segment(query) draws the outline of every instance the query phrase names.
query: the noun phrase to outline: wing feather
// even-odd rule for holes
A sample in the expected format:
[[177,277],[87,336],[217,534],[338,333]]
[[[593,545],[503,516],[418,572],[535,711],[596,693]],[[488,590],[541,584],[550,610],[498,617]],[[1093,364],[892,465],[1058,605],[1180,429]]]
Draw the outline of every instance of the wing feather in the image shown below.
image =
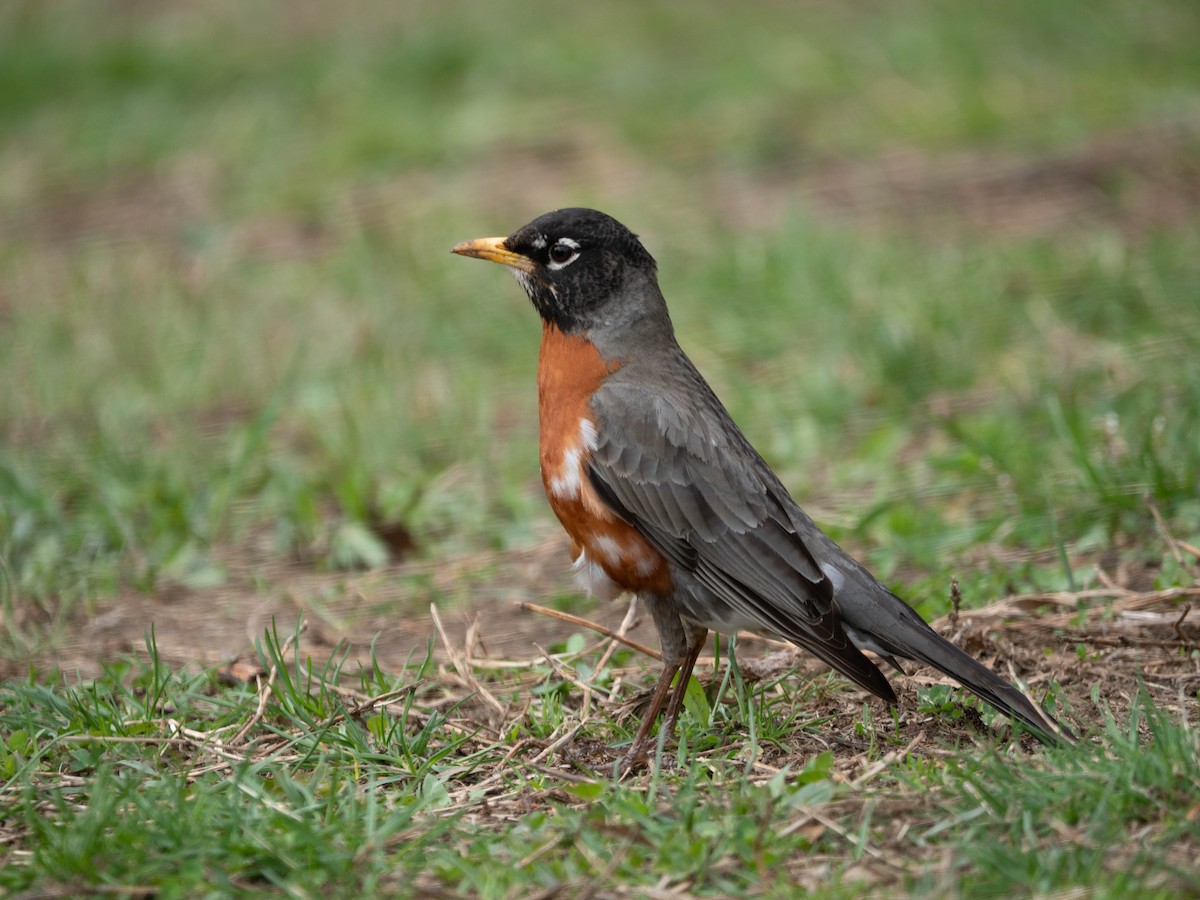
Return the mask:
[[756,623],[760,630],[794,641],[875,694],[894,702],[894,694],[880,671],[851,643],[840,623],[832,586],[793,524],[802,513],[693,368],[685,366],[682,374],[696,379],[682,397],[704,392],[712,402],[686,410],[615,376],[593,396],[592,407],[599,420],[598,437],[589,465],[589,477],[601,499],[670,561],[688,571],[741,621]]

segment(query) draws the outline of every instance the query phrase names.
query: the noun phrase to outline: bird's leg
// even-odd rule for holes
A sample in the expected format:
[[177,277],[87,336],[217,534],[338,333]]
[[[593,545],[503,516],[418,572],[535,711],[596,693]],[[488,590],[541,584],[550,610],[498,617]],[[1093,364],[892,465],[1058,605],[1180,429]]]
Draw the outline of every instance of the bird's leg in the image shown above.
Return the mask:
[[622,761],[621,768],[625,771],[630,770],[644,759],[650,740],[650,733],[670,691],[673,676],[680,668],[679,662],[665,664],[663,672],[652,696],[645,714],[631,745]]
[[682,707],[693,668],[706,640],[708,632],[706,628],[699,628],[688,634],[689,642],[687,653],[679,669],[676,679],[675,689],[666,708],[664,717],[663,726],[669,736],[673,734],[678,715]]
[[663,724],[668,736],[672,731],[692,669],[708,631],[693,624],[685,624],[678,614],[678,608],[670,597],[659,597],[651,595],[642,598],[650,610],[660,637],[664,666],[661,678],[651,698],[648,708],[622,764],[622,769],[629,770],[643,760],[650,742],[650,735],[657,718],[667,700],[674,676],[679,673],[679,682],[667,708],[667,714]]

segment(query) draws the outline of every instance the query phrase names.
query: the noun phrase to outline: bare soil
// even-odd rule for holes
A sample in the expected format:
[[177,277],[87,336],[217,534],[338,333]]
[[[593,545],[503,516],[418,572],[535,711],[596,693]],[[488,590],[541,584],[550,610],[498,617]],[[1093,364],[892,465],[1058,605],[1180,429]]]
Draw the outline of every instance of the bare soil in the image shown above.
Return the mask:
[[[644,196],[651,186],[661,198],[660,209],[686,220],[715,211],[725,224],[745,231],[776,228],[792,208],[855,222],[855,227],[930,236],[967,231],[994,240],[1053,235],[1104,222],[1132,240],[1164,230],[1192,227],[1200,200],[1200,120],[1193,116],[1102,134],[1051,155],[964,152],[931,155],[903,147],[890,148],[869,161],[786,156],[768,167],[751,170],[700,166],[686,153],[655,171],[611,134],[585,130],[559,135],[557,143],[507,147],[475,165],[455,170],[452,182],[440,169],[410,170],[347,199],[345,212],[366,225],[386,221],[389,209],[407,206],[413,196],[469,197],[472,207],[508,216],[513,209],[554,208],[581,183],[617,206],[623,198]],[[19,205],[0,217],[0,241],[18,236],[65,249],[83,242],[174,242],[185,226],[211,216],[219,179],[213,165],[203,158],[187,158],[164,173],[120,172],[104,183],[54,185],[33,204]],[[249,219],[236,226],[229,242],[248,255],[267,260],[311,258],[327,250],[332,239],[319,221],[276,217]],[[496,178],[495,158],[504,159],[504,178]]]
[[[153,595],[129,592],[74,616],[51,658],[0,661],[0,677],[20,677],[32,661],[42,673],[55,666],[69,680],[96,676],[106,660],[146,654],[146,631],[153,626],[159,658],[173,668],[217,667],[231,677],[251,681],[264,670],[254,646],[270,628],[287,638],[303,620],[306,630],[299,642],[299,654],[319,670],[328,659],[345,654],[344,675],[353,676],[373,658],[386,672],[399,673],[432,653],[445,689],[460,700],[483,686],[504,701],[490,707],[476,698],[461,707],[468,718],[497,729],[507,716],[521,717],[520,696],[545,676],[546,654],[577,632],[602,642],[588,627],[529,611],[522,603],[544,604],[575,594],[568,575],[566,539],[551,533],[529,549],[432,562],[415,562],[361,574],[321,573],[299,565],[272,569],[230,559],[232,575],[226,586],[202,591],[169,586]],[[1070,723],[1085,735],[1101,725],[1104,705],[1122,717],[1140,689],[1185,720],[1197,718],[1200,683],[1200,614],[1192,615],[1200,585],[1152,591],[1144,568],[1116,569],[1111,576],[1098,567],[1100,587],[1082,592],[1009,597],[934,623],[939,632],[1040,699],[1054,684]],[[803,699],[804,715],[821,726],[798,730],[787,747],[768,751],[761,763],[774,766],[833,746],[853,758],[867,748],[854,738],[865,701],[891,729],[891,719],[881,705],[832,676],[818,662],[794,647],[742,634],[737,653],[743,676],[752,681],[784,680],[778,691],[796,691],[813,680],[825,684]],[[957,722],[920,711],[917,688],[954,683],[934,670],[909,666],[907,676],[891,676],[900,698],[900,734],[911,741],[926,734],[931,747],[986,731],[972,703]],[[657,637],[647,615],[640,614],[622,631],[627,602],[580,602],[576,611],[596,626],[657,650]],[[621,678],[636,688],[600,715],[632,716],[640,687],[653,687],[659,664],[643,655]],[[613,751],[603,746],[579,746],[562,751],[601,768]],[[714,657],[705,655],[696,670],[705,683],[714,677]],[[1196,568],[1188,549],[1176,548],[1183,559]]]

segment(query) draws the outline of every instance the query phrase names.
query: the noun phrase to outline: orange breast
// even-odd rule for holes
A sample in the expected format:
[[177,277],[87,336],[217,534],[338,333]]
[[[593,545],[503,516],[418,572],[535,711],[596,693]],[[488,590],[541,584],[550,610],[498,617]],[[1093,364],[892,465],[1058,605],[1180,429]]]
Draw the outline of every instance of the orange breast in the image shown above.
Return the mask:
[[544,487],[552,509],[572,539],[572,554],[577,563],[586,562],[599,566],[618,587],[635,592],[669,593],[672,583],[666,560],[629,525],[613,515],[594,491],[586,472],[597,437],[596,422],[589,401],[594,392],[619,365],[607,363],[593,345],[582,337],[566,335],[550,324],[544,324],[538,371],[541,470]]

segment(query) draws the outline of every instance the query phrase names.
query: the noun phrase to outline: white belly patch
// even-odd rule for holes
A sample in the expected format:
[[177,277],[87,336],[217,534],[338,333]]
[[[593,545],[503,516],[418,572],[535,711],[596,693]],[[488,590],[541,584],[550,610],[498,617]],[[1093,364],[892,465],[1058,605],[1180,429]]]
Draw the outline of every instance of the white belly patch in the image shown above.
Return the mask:
[[589,596],[604,600],[611,600],[622,594],[622,588],[611,579],[599,563],[589,558],[587,551],[583,550],[573,563],[572,567],[576,582]]
[[582,485],[582,469],[581,462],[585,452],[589,453],[597,447],[597,434],[595,426],[588,418],[582,417],[579,421],[579,433],[577,443],[564,452],[556,472],[549,473],[548,487],[551,494],[565,500],[573,500],[579,497]]

